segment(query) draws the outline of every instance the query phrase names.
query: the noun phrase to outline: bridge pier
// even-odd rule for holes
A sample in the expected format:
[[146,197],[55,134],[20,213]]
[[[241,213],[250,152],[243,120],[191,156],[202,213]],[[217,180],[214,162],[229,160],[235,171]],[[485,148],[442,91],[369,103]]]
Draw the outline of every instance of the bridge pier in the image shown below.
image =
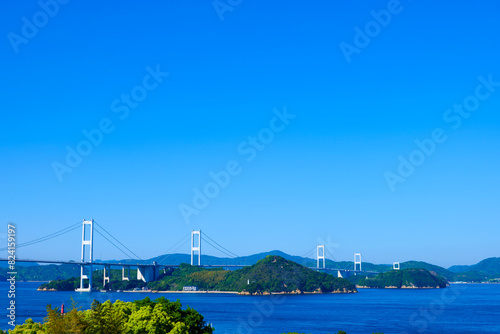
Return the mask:
[[105,287],[106,283],[109,283],[110,281],[110,266],[106,266],[105,264],[103,274],[103,290]]
[[[125,267],[124,265],[122,268],[122,281],[129,281],[130,279],[130,266]],[[125,271],[126,269],[124,268],[127,268],[127,275],[125,275]]]
[[[80,287],[75,290],[75,291],[82,292],[90,292],[92,289],[92,275],[93,271],[92,264],[88,265],[80,265],[81,269],[80,282]],[[86,286],[86,282],[88,282],[88,286]]]
[[137,269],[137,280],[141,280],[145,282],[148,282],[156,280],[159,275],[159,266],[155,265],[153,266],[138,266]]

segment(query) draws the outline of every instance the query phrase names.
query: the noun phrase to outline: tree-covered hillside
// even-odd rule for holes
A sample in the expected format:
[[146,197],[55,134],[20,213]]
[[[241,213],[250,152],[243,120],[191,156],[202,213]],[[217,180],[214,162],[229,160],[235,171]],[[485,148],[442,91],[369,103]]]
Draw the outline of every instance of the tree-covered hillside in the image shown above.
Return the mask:
[[173,291],[181,291],[184,286],[196,286],[200,289],[207,290],[214,290],[221,279],[224,279],[229,272],[224,270],[221,268],[212,268],[210,269],[193,266],[184,263],[172,271],[168,271],[160,276],[158,280],[153,282],[148,282],[148,287],[153,290],[166,291],[168,290]]
[[[355,285],[346,280],[324,273],[320,273],[278,256],[269,256],[254,265],[235,271],[228,271],[221,268],[209,269],[183,264],[176,269],[161,274],[158,280],[146,284],[153,290],[166,291],[180,291],[186,286],[195,286],[201,290],[230,291],[252,293],[269,293],[284,292],[288,293],[317,292],[356,292]],[[121,277],[112,276],[111,281],[103,288],[117,290],[123,290],[146,286],[143,281],[121,281]],[[80,286],[78,277],[65,280],[58,280],[42,285],[39,289],[72,290]],[[93,276],[95,289],[102,289],[102,274],[96,271]]]
[[[17,274],[16,277],[18,281],[45,281],[65,279],[72,277],[79,276],[80,274],[80,267],[77,265],[67,264],[57,265],[54,264],[50,265],[22,266],[16,266],[16,270]],[[0,276],[7,276],[6,272],[11,271],[6,268],[0,268]]]
[[356,284],[360,286],[372,288],[445,288],[448,284],[444,278],[434,273],[429,272],[428,270],[411,268],[411,269],[394,270],[380,274],[374,277],[362,277],[357,280]]
[[346,280],[327,274],[314,271],[292,261],[287,260],[279,256],[271,256],[271,255],[251,266],[235,271],[225,271],[221,269],[204,269],[184,264],[172,272],[166,274],[158,281],[149,283],[148,286],[155,290],[181,290],[183,286],[196,286],[200,289],[208,290],[231,291],[254,293],[275,292],[315,292],[356,292],[355,286]]
[[347,280],[324,273],[317,272],[294,262],[285,259],[279,256],[267,256],[265,259],[261,260],[254,265],[237,271],[231,272],[223,283],[224,289],[232,291],[246,291],[250,293],[261,292],[291,292],[295,291],[308,292],[320,291],[321,292],[356,292],[355,286]]
[[456,273],[473,272],[481,272],[491,277],[500,275],[500,257],[493,257],[481,261],[474,265],[469,266],[465,265],[453,266],[449,268],[449,270]]
[[434,272],[441,276],[450,281],[454,281],[455,274],[452,272],[442,267],[424,262],[420,261],[408,261],[400,264],[400,268],[403,269],[418,268],[425,269],[431,272]]

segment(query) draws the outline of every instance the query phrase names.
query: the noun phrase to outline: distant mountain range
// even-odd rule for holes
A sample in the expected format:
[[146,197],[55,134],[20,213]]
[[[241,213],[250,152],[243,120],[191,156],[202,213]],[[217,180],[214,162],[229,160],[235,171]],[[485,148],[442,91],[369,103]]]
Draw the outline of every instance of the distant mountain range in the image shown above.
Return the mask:
[[[247,256],[231,258],[223,257],[222,258],[208,255],[201,255],[201,263],[204,265],[252,265],[269,255],[280,256],[286,259],[308,267],[316,267],[317,262],[316,259],[290,255],[278,250],[272,250],[274,251],[265,252]],[[176,253],[172,254],[167,254],[140,261],[134,260],[116,260],[106,261],[104,262],[119,263],[128,263],[132,264],[145,263],[150,264],[153,262],[163,265],[178,265],[182,263],[191,263],[191,259],[190,254],[183,254]],[[382,272],[392,269],[392,265],[384,264],[379,265],[363,262],[362,266],[362,270]],[[353,262],[345,261],[334,261],[327,259],[326,262],[326,267],[341,269],[353,269]],[[195,262],[197,261],[197,257],[195,257]]]
[[[456,281],[477,282],[500,278],[500,258],[488,258],[474,265],[456,265],[452,266],[448,269],[425,262],[415,261],[409,261],[400,264],[401,269],[420,268],[435,272],[450,281]],[[247,256],[232,258],[223,258],[207,255],[201,255],[201,263],[205,265],[252,265],[269,255],[280,256],[288,260],[298,263],[307,267],[316,267],[316,259],[290,255],[278,250],[274,250],[269,252],[265,252]],[[30,267],[24,267],[21,271],[25,277],[19,277],[19,279],[31,280],[36,277],[36,280],[50,280],[70,277],[60,277],[72,273],[77,272],[77,266],[71,265],[63,265],[65,270],[55,270],[52,266],[39,266],[35,264]],[[150,264],[153,262],[164,265],[178,265],[182,263],[191,263],[191,258],[190,254],[183,254],[176,253],[172,254],[167,254],[144,260],[107,260],[106,263]],[[386,264],[374,264],[363,261],[362,269],[366,271],[384,272],[392,270],[392,265]],[[326,267],[340,269],[353,269],[353,261],[334,261],[326,259]],[[6,276],[7,269],[0,268],[0,280],[2,275]],[[101,262],[97,259],[96,263]]]
[[[400,264],[400,269],[420,268],[435,272],[450,281],[460,281],[477,282],[500,277],[500,258],[490,258],[482,261],[477,264],[469,266],[463,266],[456,265],[447,269],[439,266],[424,262],[418,261],[408,261]],[[269,255],[276,255],[308,267],[316,267],[317,263],[315,259],[290,255],[278,250],[260,253],[243,257],[229,258],[223,258],[206,255],[201,255],[201,263],[207,265],[252,265]],[[189,254],[166,254],[142,261],[141,263],[151,263],[154,261],[160,264],[169,265],[178,265],[182,263],[191,263],[191,258]],[[385,272],[392,269],[392,265],[386,264],[375,264],[367,262],[362,262],[362,269],[366,271]],[[326,259],[326,267],[340,269],[353,269],[354,265],[352,261],[334,261]],[[124,263],[137,263],[137,261],[125,260],[114,261]]]
[[451,266],[448,270],[454,273],[475,272],[483,272],[489,276],[495,276],[499,277],[500,271],[500,257],[494,257],[483,260],[478,263],[474,265],[457,265]]

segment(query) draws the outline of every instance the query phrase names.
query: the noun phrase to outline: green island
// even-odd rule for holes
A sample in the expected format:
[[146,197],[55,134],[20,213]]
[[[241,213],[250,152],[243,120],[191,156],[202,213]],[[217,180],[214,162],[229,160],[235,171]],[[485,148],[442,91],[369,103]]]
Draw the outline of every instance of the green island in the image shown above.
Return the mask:
[[[102,287],[102,277],[95,271],[94,276],[94,281],[97,288],[107,290],[125,290],[146,288],[155,291],[182,291],[185,286],[195,286],[198,290],[228,292],[234,292],[244,295],[262,295],[276,293],[298,294],[305,293],[353,293],[358,292],[354,284],[343,278],[338,278],[326,273],[317,272],[280,256],[269,255],[255,264],[235,271],[202,268],[186,264],[182,264],[177,268],[161,274],[158,280],[147,283],[140,281],[122,281],[121,277],[117,277],[117,273],[112,273],[109,283]],[[39,290],[69,291],[79,287],[79,278],[71,278],[64,280],[55,280],[40,286]]]
[[449,285],[447,280],[436,273],[420,268],[408,268],[410,269],[394,270],[379,274],[373,277],[356,276],[350,279],[351,282],[355,283],[358,288],[436,288],[445,288]]

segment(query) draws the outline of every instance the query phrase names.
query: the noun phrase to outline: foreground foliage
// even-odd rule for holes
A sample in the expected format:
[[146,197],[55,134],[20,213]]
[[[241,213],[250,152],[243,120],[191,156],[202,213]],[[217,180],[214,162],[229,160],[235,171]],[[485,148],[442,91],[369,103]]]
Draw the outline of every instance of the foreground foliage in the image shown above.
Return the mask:
[[157,334],[161,333],[182,334],[196,334],[213,333],[213,328],[205,323],[203,316],[193,309],[189,308],[183,310],[180,301],[172,302],[162,297],[152,301],[147,296],[145,299],[132,302],[117,301],[113,303],[109,301],[102,303],[95,300],[89,310],[82,311],[74,307],[66,314],[62,315],[59,309],[47,305],[47,316],[44,323],[36,323],[30,318],[24,324],[16,326],[14,330],[9,330],[8,334],[58,334],[62,333],[93,334],[123,333],[128,334]]

